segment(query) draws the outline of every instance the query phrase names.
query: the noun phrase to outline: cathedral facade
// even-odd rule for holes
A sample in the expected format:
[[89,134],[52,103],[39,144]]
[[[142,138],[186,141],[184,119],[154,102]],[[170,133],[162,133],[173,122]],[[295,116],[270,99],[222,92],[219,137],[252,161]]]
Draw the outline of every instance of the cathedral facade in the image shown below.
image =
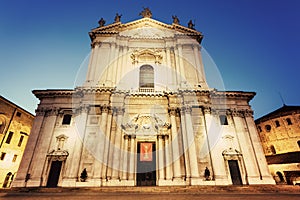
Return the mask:
[[32,91],[40,101],[31,134],[21,166],[13,185],[15,187],[38,187],[42,186],[53,187],[111,186],[178,185],[214,185],[275,184],[269,172],[253,118],[253,114],[249,102],[256,93],[235,91],[217,91],[207,85],[201,54],[201,42],[203,35],[194,29],[192,22],[187,27],[180,25],[176,15],[172,24],[166,24],[153,19],[150,9],[146,9],[141,13],[142,19],[126,23],[120,21],[121,16],[117,15],[113,24],[105,25],[103,18],[99,22],[99,26],[90,32],[91,44],[92,48],[85,83],[71,90],[38,90]]

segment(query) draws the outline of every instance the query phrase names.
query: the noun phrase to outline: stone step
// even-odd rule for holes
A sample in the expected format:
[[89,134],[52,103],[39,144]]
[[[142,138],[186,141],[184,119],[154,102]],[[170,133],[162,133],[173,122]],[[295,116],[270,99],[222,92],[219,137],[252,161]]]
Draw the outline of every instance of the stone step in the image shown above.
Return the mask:
[[92,192],[115,193],[196,193],[194,194],[201,193],[300,193],[300,186],[284,185],[252,185],[250,186],[159,186],[131,187],[94,187],[72,188],[63,188],[59,187],[55,188],[47,188],[43,187],[35,188],[18,188],[4,189],[0,190],[0,192],[9,192],[20,193],[24,192],[24,193],[28,192],[33,193],[49,193],[66,192],[64,193],[73,192],[78,192],[87,193]]

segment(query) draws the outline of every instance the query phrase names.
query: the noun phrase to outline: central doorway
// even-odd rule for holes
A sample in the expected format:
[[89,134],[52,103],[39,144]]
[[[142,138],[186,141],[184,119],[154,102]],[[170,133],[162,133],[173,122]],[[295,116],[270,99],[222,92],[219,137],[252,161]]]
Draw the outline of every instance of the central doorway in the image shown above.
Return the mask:
[[229,168],[232,181],[232,184],[235,185],[242,185],[242,181],[240,172],[238,164],[238,161],[236,160],[228,160]]
[[137,145],[137,174],[136,178],[137,186],[155,186],[156,184],[156,147],[154,142],[138,142]]
[[62,161],[52,161],[52,162],[49,174],[47,183],[47,187],[57,187],[57,186],[59,179],[60,174],[62,165]]

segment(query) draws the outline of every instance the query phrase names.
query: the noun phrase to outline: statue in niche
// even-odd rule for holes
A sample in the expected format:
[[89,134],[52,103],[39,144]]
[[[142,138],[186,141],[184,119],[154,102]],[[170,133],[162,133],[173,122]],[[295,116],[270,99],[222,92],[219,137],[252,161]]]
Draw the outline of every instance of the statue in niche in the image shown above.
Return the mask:
[[174,25],[175,24],[179,24],[179,20],[177,16],[175,15],[176,16],[172,16],[173,20]]
[[103,27],[105,25],[106,21],[102,18],[98,21],[99,27]]
[[114,23],[116,23],[120,22],[122,15],[123,14],[119,15],[117,12],[116,15],[114,19]]
[[205,180],[210,180],[210,171],[206,166],[204,173]]
[[80,176],[80,180],[81,182],[85,182],[88,177],[88,176],[86,168],[84,168]]
[[139,16],[143,16],[145,18],[151,18],[152,17],[152,13],[150,9],[148,7],[146,8],[142,8],[144,9],[139,15]]
[[192,21],[191,19],[188,23],[188,28],[192,29],[196,29],[194,27],[195,25]]

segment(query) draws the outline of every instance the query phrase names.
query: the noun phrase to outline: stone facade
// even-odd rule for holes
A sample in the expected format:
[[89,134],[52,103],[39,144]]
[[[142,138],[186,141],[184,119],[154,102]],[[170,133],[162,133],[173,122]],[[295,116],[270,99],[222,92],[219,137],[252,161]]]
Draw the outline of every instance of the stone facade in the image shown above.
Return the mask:
[[0,142],[1,140],[0,149],[0,187],[10,187],[11,183],[15,176],[17,172],[27,143],[28,137],[30,133],[34,118],[34,116],[30,113],[21,108],[5,98],[0,95]]
[[[201,55],[201,46],[202,34],[191,27],[184,27],[177,23],[167,24],[151,19],[152,15],[150,9],[145,9],[142,19],[123,24],[118,17],[115,23],[105,26],[105,20],[98,21],[100,26],[90,32],[92,49],[85,84],[72,90],[38,90],[32,91],[40,101],[29,143],[32,148],[28,148],[22,162],[22,167],[14,183],[15,187],[61,186],[66,187],[100,186],[187,185],[274,184],[269,172],[257,132],[249,102],[256,94],[251,92],[218,91],[207,86]],[[83,176],[86,170],[87,176]]]
[[256,120],[256,124],[262,144],[267,160],[270,171],[272,175],[278,184],[300,184],[300,126],[299,128],[300,120],[300,106],[288,106],[284,105],[284,106]]

